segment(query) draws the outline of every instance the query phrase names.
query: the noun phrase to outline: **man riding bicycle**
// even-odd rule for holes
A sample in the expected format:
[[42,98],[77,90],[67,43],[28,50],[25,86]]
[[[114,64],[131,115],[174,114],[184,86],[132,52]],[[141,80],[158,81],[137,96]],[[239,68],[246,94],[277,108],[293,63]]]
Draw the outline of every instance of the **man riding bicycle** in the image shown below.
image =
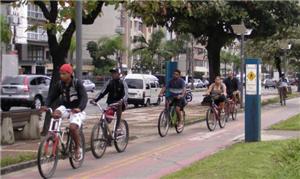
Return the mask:
[[128,96],[128,88],[126,83],[124,80],[120,79],[120,74],[118,70],[119,69],[111,69],[110,71],[112,78],[112,79],[108,81],[100,93],[95,99],[91,100],[91,103],[94,103],[98,101],[103,98],[106,94],[108,94],[107,103],[109,105],[115,103],[119,103],[117,110],[117,116],[116,129],[118,129],[120,123],[122,112],[123,111],[125,110],[127,102]]
[[278,84],[279,82],[279,90],[283,90],[283,94],[285,98],[287,97],[288,85],[288,80],[285,76],[285,74],[282,74],[280,79],[279,80]]
[[239,82],[237,78],[234,77],[232,72],[231,71],[228,73],[228,77],[224,80],[224,84],[226,85],[226,90],[228,98],[233,99],[238,103],[239,101],[239,94],[240,94],[238,90],[239,86]]
[[[181,113],[181,112],[186,104],[185,97],[186,89],[185,85],[185,81],[180,77],[181,73],[181,71],[177,69],[173,72],[173,78],[172,80],[168,82],[167,87],[169,90],[170,94],[171,95],[167,96],[167,105],[175,105],[176,107],[176,113],[178,117],[179,123],[179,128],[182,128],[184,124],[183,123],[183,117]],[[166,87],[163,87],[159,95],[161,97],[162,97],[166,90]]]
[[[79,130],[81,126],[83,121],[86,117],[86,113],[84,112],[88,99],[86,91],[84,87],[81,82],[73,77],[73,67],[69,64],[65,64],[60,67],[59,73],[60,71],[60,81],[57,82],[49,92],[45,105],[41,107],[41,111],[46,111],[51,104],[60,97],[60,106],[53,112],[52,116],[54,119],[65,118],[69,118],[70,123],[69,127],[71,136],[74,140],[75,144],[75,156],[77,160],[80,160],[82,156],[82,150],[80,147],[80,141]],[[68,109],[72,109],[70,113]]]

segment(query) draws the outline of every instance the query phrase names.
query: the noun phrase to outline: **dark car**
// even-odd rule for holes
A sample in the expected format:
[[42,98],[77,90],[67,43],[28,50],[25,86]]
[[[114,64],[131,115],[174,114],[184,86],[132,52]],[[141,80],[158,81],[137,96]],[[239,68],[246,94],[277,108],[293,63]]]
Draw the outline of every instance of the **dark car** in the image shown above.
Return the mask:
[[30,107],[34,109],[38,109],[42,105],[43,105],[47,97],[51,79],[49,77],[42,75],[19,75],[15,76],[6,76],[2,82],[1,87],[1,109],[4,111],[9,111],[11,107],[16,106]]

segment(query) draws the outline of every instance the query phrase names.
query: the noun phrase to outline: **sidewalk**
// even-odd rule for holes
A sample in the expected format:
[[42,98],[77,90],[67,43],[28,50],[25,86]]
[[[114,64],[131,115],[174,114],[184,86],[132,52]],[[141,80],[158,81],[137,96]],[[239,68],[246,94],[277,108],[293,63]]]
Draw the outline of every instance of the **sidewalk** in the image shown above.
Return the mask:
[[[153,136],[158,135],[157,130],[157,119],[159,115],[163,108],[163,106],[155,106],[157,107],[143,108],[138,108],[127,110],[124,114],[124,118],[128,121],[129,125],[130,138],[131,142],[133,142],[138,139]],[[1,156],[15,156],[26,153],[36,153],[38,148],[39,142],[41,140],[29,140],[25,141],[18,141],[12,145],[1,146]],[[199,121],[200,119],[204,119],[206,108],[197,104],[191,104],[186,107],[187,123],[193,123]],[[86,136],[87,147],[89,147],[90,136],[91,134],[91,130],[93,126],[96,122],[98,116],[89,116],[85,123],[84,128],[85,138]],[[276,97],[275,95],[270,95],[262,98],[265,100]],[[63,125],[68,125],[68,121],[64,121]]]

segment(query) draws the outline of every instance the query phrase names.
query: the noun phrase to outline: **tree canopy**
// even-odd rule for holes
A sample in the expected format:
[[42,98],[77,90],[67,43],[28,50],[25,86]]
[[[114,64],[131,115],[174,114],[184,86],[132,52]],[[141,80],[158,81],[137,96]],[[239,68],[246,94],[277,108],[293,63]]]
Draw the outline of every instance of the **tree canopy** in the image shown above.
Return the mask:
[[3,43],[8,44],[10,41],[12,33],[10,29],[10,27],[5,18],[1,15],[0,15],[1,31],[1,43]]
[[128,5],[128,8],[134,16],[142,17],[142,18],[147,25],[158,25],[167,27],[170,31],[174,31],[177,33],[190,33],[206,46],[208,52],[210,79],[212,79],[220,73],[220,52],[222,47],[227,43],[231,43],[236,36],[233,32],[231,25],[240,23],[244,20],[246,27],[253,29],[251,36],[248,38],[266,38],[276,33],[280,29],[285,29],[288,27],[298,25],[299,23],[300,12],[298,2],[294,1],[210,1],[201,1],[184,0],[180,1],[134,1]]

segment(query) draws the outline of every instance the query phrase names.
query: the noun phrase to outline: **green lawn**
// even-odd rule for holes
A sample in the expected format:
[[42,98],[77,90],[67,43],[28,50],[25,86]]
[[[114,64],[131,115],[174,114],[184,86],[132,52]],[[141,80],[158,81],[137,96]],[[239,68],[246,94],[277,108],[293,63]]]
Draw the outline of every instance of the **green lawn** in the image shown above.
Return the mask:
[[[271,98],[266,100],[262,100],[261,105],[262,103],[262,106],[270,104],[279,103],[280,103],[280,101],[279,96],[277,97]],[[300,96],[299,93],[291,93],[293,94],[288,94],[287,97],[289,99],[295,98]]]
[[288,119],[273,125],[272,125],[270,129],[277,130],[299,130],[300,132],[300,114],[297,115],[292,117]]
[[176,178],[180,179],[184,178],[188,179],[192,178],[199,179],[249,179],[254,179],[296,178],[300,179],[300,138],[298,139],[279,141],[273,141],[254,143],[238,143],[205,159],[201,160],[182,170],[164,177],[164,178],[171,179]]
[[24,154],[20,154],[15,156],[2,156],[1,161],[1,167],[5,167],[6,166],[15,164],[27,161],[34,160],[37,158],[36,155],[37,157],[36,153],[22,153]]

